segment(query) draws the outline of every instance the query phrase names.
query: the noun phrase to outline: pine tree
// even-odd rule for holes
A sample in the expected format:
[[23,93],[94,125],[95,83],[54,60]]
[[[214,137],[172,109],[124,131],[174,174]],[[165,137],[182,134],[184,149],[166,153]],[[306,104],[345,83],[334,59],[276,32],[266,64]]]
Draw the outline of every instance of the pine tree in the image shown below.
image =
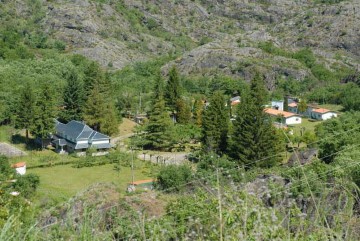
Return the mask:
[[226,102],[225,98],[221,92],[215,92],[213,96],[211,97],[209,105],[203,114],[202,123],[202,142],[204,150],[208,152],[213,151],[219,153],[225,152],[227,148],[227,137],[228,133],[229,117],[227,107],[225,106]]
[[93,88],[94,88],[95,84],[101,82],[104,77],[103,71],[101,70],[100,65],[96,62],[93,61],[85,67],[84,74],[84,86],[85,98],[87,101],[87,95],[88,97],[90,93]]
[[[87,81],[91,81],[91,88],[88,88],[87,93],[87,99],[84,108],[83,113],[83,117],[87,124],[97,131],[110,135],[116,134],[118,131],[118,119],[114,102],[112,98],[111,89],[111,84],[110,79],[108,74],[104,74],[99,67],[95,64],[91,64],[88,70],[88,74]],[[99,73],[93,73],[96,69]]]
[[202,117],[204,109],[204,104],[202,100],[200,99],[195,99],[193,113],[193,119],[195,124],[200,127],[202,126]]
[[180,79],[179,74],[176,67],[174,66],[173,66],[170,71],[169,74],[169,79],[166,86],[165,98],[167,106],[173,111],[176,109],[176,101],[181,97],[180,88]]
[[172,130],[173,124],[169,115],[165,108],[165,101],[161,97],[154,105],[150,115],[149,121],[146,127],[147,135],[147,139],[151,148],[160,149],[165,149],[171,146],[172,142]]
[[28,141],[29,137],[29,130],[32,129],[34,123],[35,113],[36,98],[35,97],[34,92],[30,84],[26,84],[24,90],[23,88],[21,92],[19,101],[17,105],[16,122],[16,127],[19,128],[25,128],[26,132],[26,141]]
[[178,99],[176,103],[177,119],[177,123],[182,124],[188,124],[191,120],[191,109],[187,102],[183,99],[181,98],[179,99]]
[[229,154],[241,164],[249,168],[253,166],[269,167],[274,165],[282,159],[274,155],[278,154],[282,143],[277,131],[273,125],[270,117],[266,115],[263,110],[267,95],[264,86],[263,80],[258,75],[252,80],[251,84],[250,93],[244,93],[241,100],[241,104],[238,106],[236,119],[234,122],[234,130],[232,134]]
[[67,122],[71,121],[72,120],[82,120],[83,116],[84,102],[84,91],[82,82],[79,78],[77,72],[76,74],[75,70],[71,70],[68,75],[67,78],[67,85],[65,88],[63,98],[64,109],[63,110],[60,114],[61,118],[62,121]]
[[56,112],[55,97],[54,93],[49,84],[44,84],[41,88],[41,92],[40,92],[36,103],[34,121],[31,131],[36,137],[42,140],[49,137],[54,131],[55,125]]
[[164,97],[164,81],[161,75],[160,70],[156,75],[154,86],[154,89],[152,98],[153,102],[153,105],[162,98]]

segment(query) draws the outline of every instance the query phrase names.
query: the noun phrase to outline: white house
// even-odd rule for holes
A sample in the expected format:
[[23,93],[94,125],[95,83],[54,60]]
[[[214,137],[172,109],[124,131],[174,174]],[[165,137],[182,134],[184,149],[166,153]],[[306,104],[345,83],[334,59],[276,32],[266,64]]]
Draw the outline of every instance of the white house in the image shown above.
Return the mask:
[[264,110],[265,112],[274,118],[278,118],[279,119],[275,121],[278,122],[280,122],[287,125],[300,124],[301,124],[302,120],[301,116],[297,114],[289,112],[273,109],[268,108]]
[[26,163],[24,162],[18,162],[20,163],[16,163],[12,165],[12,168],[15,168],[16,172],[21,175],[25,175],[26,171]]
[[311,118],[319,120],[325,120],[338,117],[337,116],[337,113],[333,111],[327,109],[321,108],[316,108],[318,109],[313,109],[311,114]]

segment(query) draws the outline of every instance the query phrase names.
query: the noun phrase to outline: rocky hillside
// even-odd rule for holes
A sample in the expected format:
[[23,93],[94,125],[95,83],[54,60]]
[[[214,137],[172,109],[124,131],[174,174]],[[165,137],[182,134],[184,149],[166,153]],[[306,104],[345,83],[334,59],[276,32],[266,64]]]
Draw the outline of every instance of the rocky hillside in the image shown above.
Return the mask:
[[[360,45],[358,38],[360,22],[360,2],[356,0],[341,1],[311,0],[264,0],[260,1],[250,0],[183,0],[158,1],[132,0],[57,0],[42,2],[46,15],[41,21],[42,28],[52,37],[66,42],[68,51],[84,55],[99,62],[103,65],[119,69],[132,62],[142,61],[168,54],[173,54],[180,57],[163,68],[165,73],[170,65],[176,64],[183,74],[210,75],[218,72],[237,77],[248,79],[252,78],[253,66],[265,70],[270,89],[276,78],[282,77],[302,80],[307,77],[313,77],[310,69],[296,59],[292,58],[291,54],[305,47],[310,47],[317,57],[317,62],[322,64],[331,72],[335,65],[353,69],[359,69]],[[289,55],[269,52],[258,46],[265,42],[269,42]]]

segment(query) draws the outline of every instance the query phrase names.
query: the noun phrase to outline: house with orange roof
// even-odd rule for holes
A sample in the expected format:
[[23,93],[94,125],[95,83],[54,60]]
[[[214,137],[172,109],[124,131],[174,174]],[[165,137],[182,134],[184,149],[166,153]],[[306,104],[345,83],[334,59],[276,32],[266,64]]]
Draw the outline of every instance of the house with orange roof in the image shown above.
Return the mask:
[[15,168],[16,172],[21,175],[25,175],[26,171],[26,163],[24,162],[19,162],[14,164],[10,167]]
[[319,120],[325,120],[338,117],[337,116],[337,113],[333,111],[323,108],[317,108],[313,109],[311,114],[311,118]]
[[[307,108],[305,112],[299,114],[301,114],[309,118],[315,119],[318,120],[326,120],[328,119],[337,117],[337,113],[333,111],[324,108],[320,108],[316,105],[307,105]],[[288,110],[293,113],[299,113],[298,108],[298,104],[295,102],[293,102],[288,105]]]
[[298,114],[285,111],[278,110],[269,108],[267,108],[263,111],[272,117],[275,118],[275,122],[276,122],[288,125],[299,124],[301,124],[302,120],[301,116]]

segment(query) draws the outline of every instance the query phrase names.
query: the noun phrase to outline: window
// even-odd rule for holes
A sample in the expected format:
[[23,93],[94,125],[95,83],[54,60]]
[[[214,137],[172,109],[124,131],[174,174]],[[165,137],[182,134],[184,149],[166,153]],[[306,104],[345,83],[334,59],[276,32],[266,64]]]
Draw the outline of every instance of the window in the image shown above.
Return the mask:
[[296,118],[296,121],[299,121],[299,118]]

